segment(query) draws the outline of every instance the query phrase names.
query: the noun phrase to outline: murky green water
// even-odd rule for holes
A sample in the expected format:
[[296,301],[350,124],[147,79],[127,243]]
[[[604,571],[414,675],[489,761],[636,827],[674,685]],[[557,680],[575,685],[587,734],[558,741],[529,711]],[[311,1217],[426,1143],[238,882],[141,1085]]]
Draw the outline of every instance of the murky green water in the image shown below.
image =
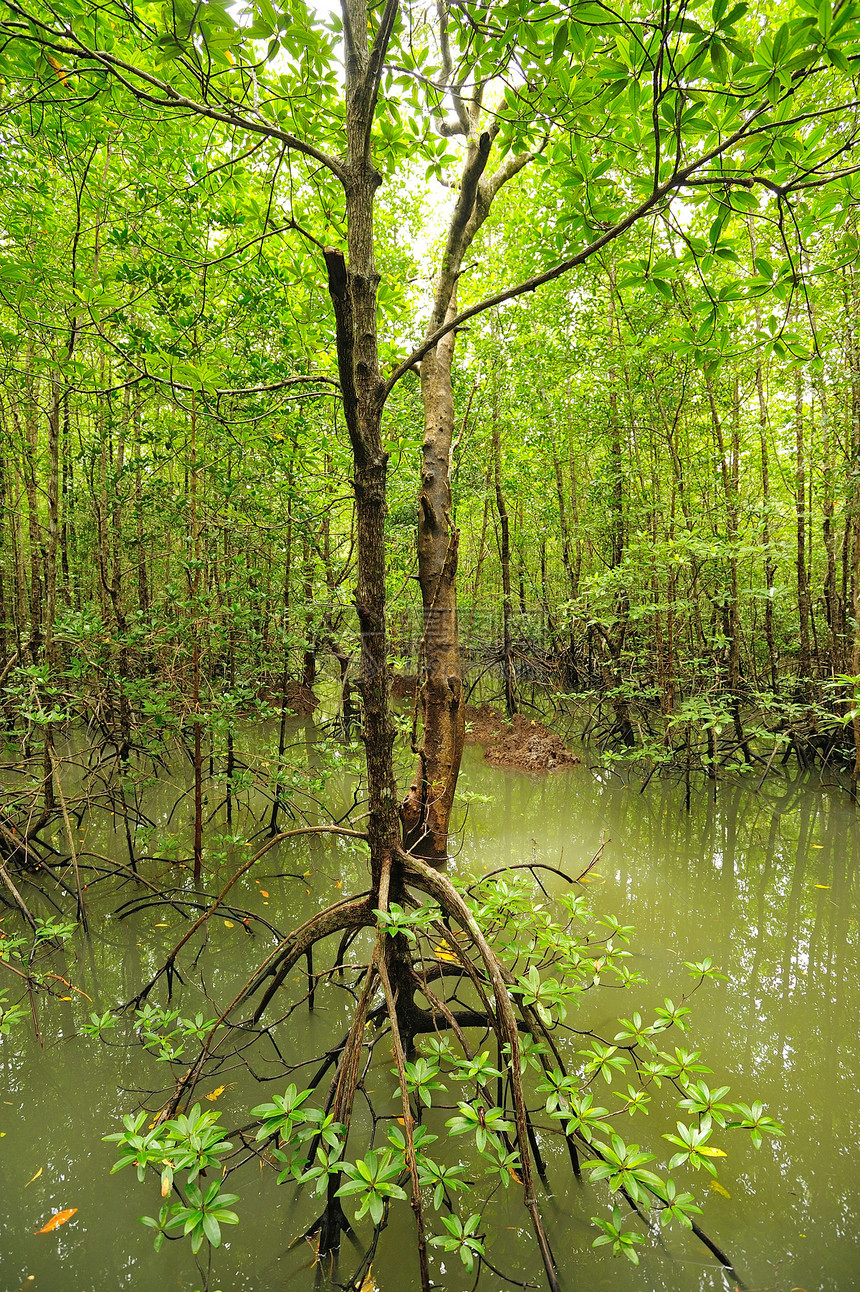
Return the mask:
[[[650,981],[646,988],[589,996],[583,1025],[615,1033],[614,1017],[684,992],[690,980],[681,962],[712,956],[729,981],[706,986],[694,999],[689,1048],[700,1048],[733,1099],[761,1098],[788,1131],[756,1153],[740,1135],[725,1138],[718,1193],[697,1173],[677,1175],[705,1195],[703,1226],[732,1257],[749,1288],[845,1292],[860,1287],[858,1144],[858,833],[856,815],[840,792],[770,780],[759,793],[724,783],[714,804],[703,786],[686,814],[682,788],[652,781],[645,791],[581,769],[538,780],[489,768],[476,750],[468,750],[460,788],[470,801],[455,866],[467,875],[535,858],[580,872],[605,832],[609,842],[588,887],[593,904],[636,926],[635,964]],[[94,999],[40,1004],[41,1048],[28,1027],[0,1040],[0,1290],[46,1292],[192,1292],[203,1285],[184,1243],[169,1243],[158,1256],[137,1216],[158,1211],[157,1183],[138,1185],[131,1171],[109,1177],[114,1154],[99,1138],[142,1101],[156,1109],[171,1086],[170,1072],[114,1031],[101,1043],[75,1035],[81,1020],[128,997],[158,965],[187,925],[173,909],[154,905],[120,921],[114,912],[138,890],[106,891],[90,886],[91,938],[75,940],[56,972]],[[732,1286],[697,1240],[669,1231],[662,1246],[643,1245],[638,1270],[592,1247],[591,1214],[609,1214],[601,1189],[571,1185],[559,1147],[545,1143],[556,1196],[541,1199],[565,1290],[581,1292],[689,1292]],[[210,1287],[228,1292],[305,1291],[324,1284],[307,1245],[290,1248],[318,1208],[253,1165],[232,1178],[242,1222],[215,1257]],[[235,906],[255,911],[281,932],[333,897],[362,886],[361,850],[346,842],[307,840],[272,851],[235,893]],[[271,933],[229,914],[215,922],[197,972],[212,1002],[227,1002],[271,945]],[[542,1286],[542,1270],[514,1187],[487,1206],[488,1251],[501,1274],[484,1273],[481,1288],[506,1292],[516,1280]],[[253,1057],[254,1075],[231,1059],[200,1090],[227,1087],[215,1102],[228,1128],[248,1122],[247,1108],[284,1088],[285,1078],[259,1086],[277,1071],[273,1051]],[[416,1285],[411,1213],[405,1208],[390,1223],[372,1270],[380,1292],[407,1292]],[[280,1049],[293,1061],[323,1049],[348,1019],[349,1001],[333,1001],[310,1016],[303,1010],[278,1030]],[[175,832],[188,801],[169,817],[177,796],[169,786],[153,787],[145,803],[155,825],[153,841]],[[658,1108],[651,1119],[630,1123],[626,1136],[657,1147],[667,1124]],[[86,847],[125,859],[123,835],[91,829]],[[458,1292],[473,1284],[460,1267],[433,1264],[440,1286]],[[78,1214],[54,1234],[33,1234],[53,1213],[74,1206]],[[358,1255],[345,1243],[340,1278],[350,1276]],[[383,1064],[377,1082],[386,1097],[394,1081]],[[202,1007],[199,994],[188,992],[188,1009]]]

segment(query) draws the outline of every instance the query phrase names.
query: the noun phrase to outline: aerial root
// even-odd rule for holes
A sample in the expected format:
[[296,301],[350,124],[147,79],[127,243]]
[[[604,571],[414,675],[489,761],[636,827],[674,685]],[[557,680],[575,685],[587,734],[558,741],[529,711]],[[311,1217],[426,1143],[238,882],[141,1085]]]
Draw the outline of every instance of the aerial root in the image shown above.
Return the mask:
[[[513,979],[490,946],[466,903],[447,877],[422,860],[399,850],[395,855],[405,882],[437,901],[443,918],[462,927],[478,960],[455,938],[449,938],[459,965],[449,967],[469,979],[477,992],[479,1009],[454,1009],[428,985],[448,970],[432,965],[423,973],[404,965],[402,937],[391,937],[377,920],[375,909],[387,910],[391,860],[384,864],[377,894],[367,893],[338,902],[308,920],[279,943],[244,986],[207,1037],[198,1060],[179,1083],[171,1107],[196,1083],[214,1047],[215,1033],[228,1016],[270,979],[252,1019],[255,1026],[296,962],[311,955],[316,942],[340,933],[337,960],[341,965],[346,945],[364,928],[376,928],[376,942],[364,975],[355,1015],[346,1037],[328,1052],[312,1083],[316,1086],[330,1067],[335,1066],[327,1108],[348,1138],[355,1096],[361,1082],[361,1059],[367,1022],[378,1025],[388,1018],[400,1086],[407,1166],[412,1188],[412,1206],[416,1221],[422,1292],[431,1292],[425,1231],[413,1130],[414,1122],[406,1076],[406,1058],[416,1034],[451,1029],[468,1055],[472,1053],[463,1029],[478,1028],[494,1031],[500,1052],[509,1055],[508,1079],[516,1126],[516,1146],[520,1154],[523,1197],[540,1251],[550,1292],[560,1292],[554,1257],[536,1202],[533,1167],[546,1185],[546,1172],[533,1123],[528,1113],[520,1066],[519,1031],[547,1041],[551,1058],[564,1067],[554,1040],[535,1013],[520,1002],[518,1019],[509,991]],[[302,1238],[318,1237],[318,1256],[330,1255],[338,1249],[342,1235],[353,1233],[337,1193],[341,1179],[339,1172],[329,1176],[326,1207]],[[743,1288],[732,1261],[694,1221],[692,1232]],[[600,1151],[576,1135],[564,1135],[575,1176],[582,1176],[576,1144],[581,1143],[589,1155],[601,1157]],[[420,1008],[413,1000],[414,991],[422,992],[430,1008]],[[381,986],[384,1002],[371,1007],[372,996]],[[403,900],[402,885],[398,885],[398,900]]]
[[[333,1120],[343,1126],[344,1144],[348,1138],[355,1095],[359,1080],[359,1063],[371,997],[374,990],[378,968],[380,942],[378,938],[376,943],[354,1019],[341,1052],[340,1068],[336,1078],[332,1112]],[[319,1231],[319,1255],[328,1255],[339,1247],[341,1233],[349,1229],[337,1192],[341,1178],[339,1172],[328,1176],[327,1204],[322,1216]]]
[[[338,827],[304,827],[274,835],[236,871],[209,907],[191,924],[177,944],[172,949],[163,965],[124,1008],[137,1007],[146,999],[163,974],[168,977],[168,997],[178,954],[194,935],[222,905],[231,889],[272,847],[287,839],[313,834],[334,834],[362,840],[366,837],[360,832]],[[257,979],[246,991],[251,995],[271,971],[272,959],[280,955],[292,938],[298,938],[316,919],[324,923],[331,912],[339,909],[344,903],[338,903],[322,912],[285,939],[275,950],[258,972]],[[302,953],[313,945],[315,938],[304,944]],[[272,996],[267,993],[264,1004],[260,1008],[257,1017]],[[326,932],[321,932],[318,937],[328,936]]]
[[31,928],[35,929],[35,920],[23,899],[17,887],[11,878],[2,860],[0,860],[0,879],[10,894],[14,904],[19,910]]
[[482,960],[492,987],[495,1004],[494,1026],[501,1048],[508,1048],[510,1056],[510,1079],[521,1164],[524,1204],[530,1216],[551,1292],[561,1292],[554,1258],[537,1206],[533,1184],[527,1108],[521,1075],[518,1028],[503,969],[466,903],[448,879],[422,860],[402,851],[399,858],[409,878],[438,902],[444,916],[455,920],[470,936]]
[[397,1019],[397,1003],[393,992],[386,962],[388,947],[379,959],[379,972],[384,992],[391,1024],[394,1055],[399,1078],[406,1149],[406,1159],[411,1181],[411,1202],[416,1222],[419,1265],[422,1292],[430,1292],[430,1281],[422,1202],[414,1141],[413,1120],[408,1091],[404,1051]]
[[343,931],[375,926],[376,922],[369,894],[365,894],[336,904],[319,913],[288,935],[272,952],[243,991],[242,998],[247,999],[261,987],[268,977],[272,979],[254,1013],[253,1022],[258,1023],[266,1008],[296,962],[310,950],[316,942]]

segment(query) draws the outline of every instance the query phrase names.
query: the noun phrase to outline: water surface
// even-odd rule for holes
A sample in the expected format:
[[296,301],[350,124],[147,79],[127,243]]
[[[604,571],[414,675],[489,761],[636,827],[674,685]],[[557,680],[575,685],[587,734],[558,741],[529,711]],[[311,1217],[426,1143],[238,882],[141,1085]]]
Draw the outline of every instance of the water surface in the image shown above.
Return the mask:
[[[465,876],[536,859],[579,874],[604,836],[607,844],[587,889],[594,907],[635,926],[633,963],[649,982],[625,994],[607,987],[583,998],[583,1016],[568,1021],[614,1035],[614,1018],[682,994],[691,982],[682,962],[711,956],[728,980],[706,985],[694,998],[692,1031],[673,1041],[701,1051],[734,1100],[762,1099],[787,1133],[756,1152],[739,1133],[721,1139],[720,1193],[699,1173],[677,1171],[678,1182],[704,1196],[702,1225],[731,1256],[749,1288],[839,1292],[860,1288],[860,1191],[857,1184],[858,962],[858,823],[844,793],[812,782],[767,781],[761,791],[726,781],[714,799],[704,784],[685,812],[683,786],[654,780],[646,788],[583,768],[539,779],[493,769],[471,748],[464,761],[456,870]],[[98,1043],[75,1034],[91,1008],[105,1009],[133,995],[187,926],[174,909],[155,905],[121,921],[115,911],[137,890],[96,885],[90,887],[91,937],[75,937],[55,971],[91,998],[39,1004],[42,1047],[26,1026],[0,1040],[0,1290],[47,1292],[192,1292],[204,1284],[184,1243],[169,1243],[158,1256],[137,1217],[158,1210],[157,1183],[138,1184],[131,1170],[110,1177],[113,1149],[99,1139],[142,1102],[157,1109],[171,1087],[170,1072],[127,1041],[123,1025]],[[733,1286],[697,1240],[671,1229],[662,1245],[643,1244],[639,1269],[590,1246],[596,1233],[588,1217],[610,1212],[601,1188],[573,1185],[558,1144],[545,1140],[554,1196],[541,1198],[564,1288],[586,1292],[696,1292]],[[290,1246],[319,1208],[253,1165],[231,1178],[242,1222],[215,1256],[210,1287],[225,1292],[305,1291],[326,1284],[308,1245]],[[268,854],[235,893],[235,906],[255,911],[280,933],[333,898],[363,886],[362,849],[347,842],[315,839],[282,845]],[[480,1287],[500,1292],[527,1281],[542,1287],[540,1264],[515,1187],[491,1200],[484,1216],[490,1255],[500,1274],[485,1273]],[[271,945],[271,932],[258,923],[250,934],[230,913],[215,920],[196,973],[212,1003],[227,1001]],[[273,1054],[261,1052],[251,1073],[230,1061],[199,1092],[227,1087],[215,1101],[228,1128],[246,1123],[249,1108],[285,1086]],[[372,1269],[379,1292],[407,1292],[417,1285],[410,1211],[393,1216]],[[335,998],[310,1015],[300,1010],[278,1032],[281,1050],[294,1059],[319,1051],[348,1023],[350,1002]],[[154,852],[171,836],[180,856],[187,846],[188,799],[176,806],[176,784],[161,784],[146,792]],[[665,1161],[672,1151],[659,1137],[672,1118],[660,1107],[618,1129],[628,1137],[647,1144]],[[86,846],[127,861],[123,832],[90,825]],[[439,1285],[458,1292],[473,1285],[457,1263],[434,1263]],[[54,1212],[77,1206],[74,1219],[51,1235],[33,1234]],[[390,1058],[378,1066],[380,1099],[391,1095]],[[189,986],[186,1010],[218,1011]],[[346,1282],[358,1256],[346,1243],[339,1277]],[[225,877],[243,850],[222,843]],[[148,877],[170,878],[167,865],[147,869]],[[209,831],[225,829],[220,814]]]

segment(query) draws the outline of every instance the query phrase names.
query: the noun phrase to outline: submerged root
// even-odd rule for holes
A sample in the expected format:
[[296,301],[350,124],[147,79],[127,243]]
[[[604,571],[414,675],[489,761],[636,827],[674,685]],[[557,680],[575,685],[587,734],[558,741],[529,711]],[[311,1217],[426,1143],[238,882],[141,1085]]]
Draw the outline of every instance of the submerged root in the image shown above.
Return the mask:
[[340,1200],[332,1190],[332,1180],[329,1184],[329,1195],[324,1209],[298,1241],[309,1241],[316,1237],[318,1255],[322,1257],[329,1256],[340,1248],[341,1234],[353,1235],[354,1232]]
[[[230,1031],[230,1019],[254,994],[263,991],[251,1020],[234,1026],[255,1030],[278,990],[296,964],[324,940],[334,938],[335,973],[342,964],[344,942],[366,927],[377,933],[369,961],[353,985],[356,1006],[346,1036],[325,1053],[310,1084],[315,1090],[333,1068],[324,1109],[338,1130],[343,1154],[349,1141],[356,1097],[363,1085],[377,1042],[388,1029],[399,1087],[404,1165],[410,1182],[422,1292],[431,1292],[428,1250],[415,1129],[421,1119],[421,1101],[412,1090],[409,1062],[414,1038],[423,1033],[452,1033],[469,1059],[475,1058],[466,1031],[494,1034],[503,1078],[494,1094],[479,1082],[475,1104],[502,1106],[515,1125],[502,1136],[506,1151],[517,1154],[517,1175],[551,1292],[561,1292],[554,1257],[537,1201],[536,1176],[549,1185],[536,1129],[528,1110],[521,1065],[521,1035],[526,1034],[541,1045],[543,1070],[566,1069],[556,1039],[534,1009],[512,993],[513,976],[494,950],[466,901],[446,876],[418,857],[397,849],[384,863],[376,891],[341,901],[314,916],[279,942],[216,1022],[204,1042],[198,1060],[181,1079],[164,1113],[170,1117],[190,1094]],[[430,938],[445,938],[447,963],[424,963],[401,932],[393,931],[377,915],[390,913],[389,889],[403,908],[421,907],[418,894],[427,894],[440,909]],[[331,1256],[351,1229],[337,1193],[342,1181],[338,1157],[328,1178],[326,1208],[302,1237],[316,1239],[319,1257]],[[564,1135],[574,1176],[580,1177],[579,1151],[589,1158],[602,1158],[601,1149],[575,1132]],[[693,1232],[742,1288],[743,1284],[727,1256],[694,1221]],[[456,983],[467,984],[471,1001],[458,999]],[[307,999],[311,1000],[315,979],[311,968]],[[453,999],[446,998],[446,983],[455,982]],[[314,1160],[320,1139],[310,1143],[310,1160]],[[396,866],[396,889],[390,882]]]

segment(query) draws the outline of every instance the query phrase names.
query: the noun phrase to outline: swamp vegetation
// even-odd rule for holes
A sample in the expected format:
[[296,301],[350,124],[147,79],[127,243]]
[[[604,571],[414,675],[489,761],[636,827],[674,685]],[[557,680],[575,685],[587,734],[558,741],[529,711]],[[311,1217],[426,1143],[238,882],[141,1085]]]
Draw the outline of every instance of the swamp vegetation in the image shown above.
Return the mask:
[[[832,1010],[835,977],[856,952],[856,924],[827,921],[853,900],[860,724],[860,360],[857,261],[860,5],[818,4],[385,3],[141,4],[2,0],[0,260],[0,706],[4,743],[0,841],[0,1044],[13,1096],[27,1044],[48,1055],[67,1037],[104,1092],[93,1145],[151,1201],[144,1223],[177,1287],[274,1286],[283,1267],[243,1283],[241,1252],[303,1246],[296,1287],[577,1286],[586,1267],[568,1257],[572,1233],[638,1287],[684,1286],[744,1286],[744,1270],[704,1214],[726,1156],[764,1148],[773,1180],[799,1169],[757,1087],[767,1063],[746,1064],[747,1089],[730,1092],[691,1037],[698,997],[732,990],[733,948],[684,945],[685,922],[715,868],[753,946],[747,1044],[786,1054],[784,1022],[763,1003],[796,990],[802,957]],[[633,822],[671,794],[678,821],[711,823],[698,859],[670,829],[690,872],[670,903],[674,965],[643,973],[612,829],[546,840],[599,783],[627,796]],[[551,749],[539,721],[583,746],[584,767],[554,746],[541,812],[528,828],[475,832],[487,799],[496,817],[517,779],[464,754],[471,701],[491,699],[514,724],[502,738]],[[817,811],[801,783],[816,782],[844,839],[814,882]],[[780,810],[772,809],[764,845],[746,827],[775,795],[797,815],[793,870],[782,865]],[[68,1245],[78,1206],[48,1216],[39,1235]],[[587,900],[609,861],[621,910]],[[516,1195],[515,1244],[501,1237],[497,1203]],[[233,1230],[249,1192],[258,1198],[253,1239]],[[775,969],[763,934],[774,918],[786,947]],[[719,1029],[710,1044],[723,1061],[739,1038]],[[853,1228],[846,1195],[835,1229]],[[9,1288],[30,1277],[17,1256]]]

